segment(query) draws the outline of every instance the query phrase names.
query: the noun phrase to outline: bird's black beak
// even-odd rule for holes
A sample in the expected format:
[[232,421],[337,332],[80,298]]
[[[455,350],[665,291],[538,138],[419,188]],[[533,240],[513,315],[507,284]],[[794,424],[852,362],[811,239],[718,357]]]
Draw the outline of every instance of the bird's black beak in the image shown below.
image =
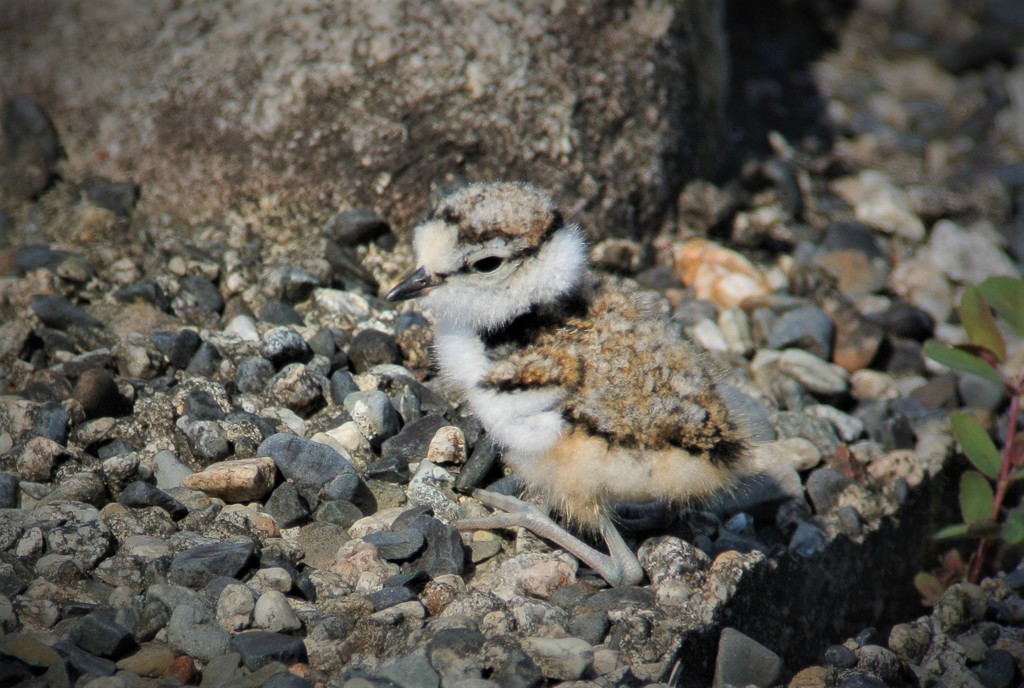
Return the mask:
[[430,277],[427,273],[424,267],[420,267],[408,275],[390,290],[386,296],[386,301],[401,301],[410,299],[421,295],[423,291],[437,285],[438,281]]

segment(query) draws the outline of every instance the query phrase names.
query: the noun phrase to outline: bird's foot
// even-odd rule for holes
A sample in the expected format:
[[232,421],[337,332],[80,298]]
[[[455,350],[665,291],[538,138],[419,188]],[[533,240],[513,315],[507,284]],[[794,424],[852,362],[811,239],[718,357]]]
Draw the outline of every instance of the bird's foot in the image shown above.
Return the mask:
[[638,584],[643,578],[643,571],[635,555],[624,542],[612,523],[606,519],[602,521],[601,530],[609,549],[609,554],[604,554],[586,544],[553,521],[547,513],[536,505],[511,496],[482,490],[474,490],[473,496],[484,504],[501,512],[487,517],[460,520],[455,524],[461,530],[488,530],[498,528],[522,527],[545,539],[549,540],[575,556],[593,569],[612,586]]

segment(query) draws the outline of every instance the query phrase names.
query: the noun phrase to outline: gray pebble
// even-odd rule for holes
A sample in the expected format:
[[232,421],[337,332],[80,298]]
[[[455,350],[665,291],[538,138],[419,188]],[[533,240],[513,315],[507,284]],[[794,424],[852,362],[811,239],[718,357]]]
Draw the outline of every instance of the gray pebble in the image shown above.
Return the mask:
[[183,415],[194,421],[201,420],[208,420],[215,421],[222,420],[227,416],[212,394],[208,389],[193,389],[186,394],[183,404]]
[[67,412],[59,403],[51,401],[42,405],[37,409],[35,421],[33,428],[33,434],[50,439],[58,444],[65,444],[68,437],[70,418]]
[[288,327],[278,327],[267,332],[262,339],[260,346],[260,354],[277,367],[296,362],[305,363],[312,357],[313,353],[309,345],[299,333]]
[[153,460],[153,471],[157,487],[165,489],[180,487],[182,479],[193,472],[189,467],[184,464],[170,451],[164,450],[155,454]]
[[274,367],[269,361],[260,356],[248,356],[239,362],[236,369],[235,382],[240,392],[252,394],[260,394],[265,388],[267,383],[274,374]]
[[400,418],[387,395],[380,391],[354,392],[343,400],[346,409],[359,426],[361,432],[374,447],[380,447],[383,442],[397,434],[400,428],[401,422]]
[[80,619],[69,635],[69,639],[80,648],[91,654],[109,658],[119,658],[135,646],[131,631],[116,621],[114,609],[101,609],[88,614]]
[[450,424],[446,419],[439,415],[431,414],[405,424],[399,433],[383,442],[381,446],[381,455],[383,460],[393,460],[407,467],[410,461],[418,461],[427,457],[427,450],[434,436],[439,429]]
[[198,589],[220,576],[235,577],[247,566],[255,551],[254,543],[250,541],[226,540],[207,544],[198,545],[180,552],[173,557],[168,574],[168,581],[189,588]]
[[273,662],[279,662],[289,665],[299,662],[307,662],[308,658],[305,646],[300,637],[290,636],[279,633],[264,631],[257,631],[234,636],[230,642],[230,649],[238,653],[241,657],[242,662],[250,671],[255,671]]
[[269,396],[280,404],[303,416],[308,416],[321,408],[324,403],[324,390],[327,386],[327,380],[320,374],[302,363],[289,363],[267,382],[267,392]]
[[364,540],[373,544],[377,547],[379,555],[386,560],[399,562],[413,558],[424,546],[424,533],[414,528],[406,528],[398,531],[383,531],[363,536]]
[[824,654],[824,659],[826,664],[840,669],[850,669],[857,665],[857,657],[855,653],[844,645],[838,644],[829,647]]
[[109,211],[122,218],[128,218],[132,214],[139,196],[139,186],[132,182],[114,182],[98,176],[90,176],[83,181],[79,190],[90,202]]
[[19,482],[17,478],[10,473],[0,471],[0,509],[12,509],[17,508],[19,499]]
[[421,654],[413,654],[402,657],[385,664],[378,673],[378,677],[390,680],[404,688],[440,688],[440,677],[430,664],[426,657]]
[[483,665],[479,652],[485,642],[484,636],[477,630],[466,628],[445,628],[438,631],[428,643],[426,649],[428,661],[440,676],[444,685],[453,684],[463,680],[479,679],[482,675]]
[[715,667],[715,672],[713,684],[714,688],[725,688],[729,686],[756,686],[760,688],[767,688],[776,684],[781,674],[782,660],[773,652],[761,644],[736,630],[726,627],[721,633]]
[[1000,649],[986,650],[983,661],[978,665],[971,668],[971,670],[985,688],[1007,688],[1014,684],[1014,679],[1018,677],[1017,666],[1014,657],[1010,652]]
[[807,494],[817,513],[822,514],[827,513],[837,506],[839,497],[846,488],[853,483],[852,479],[843,475],[831,467],[826,466],[814,470],[807,478],[806,485]]
[[190,360],[185,370],[191,374],[204,377],[211,377],[216,373],[223,358],[221,353],[214,344],[204,341],[200,345]]
[[386,220],[372,211],[360,208],[353,208],[338,213],[329,218],[323,228],[324,236],[343,246],[351,247],[368,243],[390,234],[390,226]]
[[816,306],[805,306],[790,310],[784,313],[772,324],[767,343],[768,348],[779,350],[791,348],[802,349],[826,361],[831,358],[834,327],[831,320],[822,309]]
[[[337,451],[329,446],[284,433],[278,433],[266,439],[257,450],[257,454],[271,457],[283,475],[294,483],[299,492],[314,510],[319,504],[321,492],[324,486],[340,478],[340,482],[334,484],[332,488],[343,493],[342,487],[351,487],[353,494],[358,484],[358,475],[354,467]],[[333,497],[337,499],[350,499],[353,495],[349,493],[348,497]]]
[[73,326],[99,328],[103,326],[101,322],[62,296],[36,294],[31,296],[30,303],[32,310],[45,325],[61,330],[65,330]]
[[389,586],[363,596],[373,604],[373,608],[375,612],[392,607],[398,604],[414,600],[418,600],[418,596],[411,590],[403,586]]
[[272,516],[281,528],[289,528],[306,522],[310,515],[308,505],[292,482],[282,482],[273,492],[266,502],[264,510]]
[[144,508],[154,506],[162,508],[175,520],[181,519],[188,514],[188,510],[182,503],[175,499],[159,488],[142,481],[135,481],[124,487],[117,501],[124,506],[131,508]]
[[401,362],[401,355],[397,342],[391,334],[373,329],[367,329],[358,333],[354,338],[347,353],[348,357],[357,373],[362,373],[379,364],[397,364]]
[[277,300],[268,300],[259,311],[259,320],[281,326],[303,325],[303,318],[293,306],[288,303]]
[[199,275],[186,275],[180,282],[181,291],[190,296],[198,308],[212,314],[219,314],[224,311],[225,303],[224,299],[216,285],[206,278]]
[[358,520],[363,517],[363,513],[352,502],[344,500],[323,501],[314,514],[314,518],[318,521],[334,524],[347,529]]
[[184,431],[194,456],[204,464],[220,461],[232,453],[226,434],[220,424],[214,421],[200,420],[185,424]]
[[254,625],[265,630],[274,632],[299,630],[302,626],[301,622],[289,604],[284,594],[277,590],[267,590],[261,594],[256,603],[253,614],[253,621]]
[[173,611],[167,625],[167,643],[174,650],[205,662],[210,662],[227,652],[231,636],[221,628],[205,609],[186,604],[172,607]]
[[330,376],[330,387],[331,397],[334,403],[339,404],[343,404],[346,397],[351,394],[360,391],[352,376],[347,370],[337,370]]
[[827,535],[822,529],[806,521],[799,523],[789,543],[789,550],[804,558],[811,559],[823,550],[827,542]]
[[425,571],[432,577],[447,574],[461,575],[465,568],[465,554],[460,532],[454,527],[443,523],[432,516],[421,515],[411,520],[408,528],[417,530],[421,533],[426,543],[426,547],[416,562],[416,569]]

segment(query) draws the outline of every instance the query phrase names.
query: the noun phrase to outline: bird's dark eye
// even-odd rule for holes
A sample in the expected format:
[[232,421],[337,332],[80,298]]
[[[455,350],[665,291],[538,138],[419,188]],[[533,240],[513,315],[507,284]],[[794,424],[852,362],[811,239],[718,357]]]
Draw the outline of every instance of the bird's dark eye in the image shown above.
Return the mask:
[[498,256],[487,256],[473,262],[472,261],[471,267],[473,271],[481,273],[489,273],[498,269],[503,264],[504,259]]

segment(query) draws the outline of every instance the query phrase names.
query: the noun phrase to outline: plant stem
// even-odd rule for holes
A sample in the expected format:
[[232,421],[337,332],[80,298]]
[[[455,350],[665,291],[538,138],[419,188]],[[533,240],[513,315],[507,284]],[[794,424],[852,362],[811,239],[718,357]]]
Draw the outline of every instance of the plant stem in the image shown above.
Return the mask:
[[[1013,469],[1011,453],[1012,444],[1017,432],[1017,420],[1020,409],[1021,388],[1014,384],[1006,384],[1011,396],[1006,433],[1006,438],[1004,442],[1000,472],[996,482],[991,519],[994,523],[999,523],[1003,502],[1010,484],[1010,474]],[[979,542],[971,563],[968,580],[976,583],[980,577],[982,568],[985,560],[989,542],[989,538],[982,538]]]

